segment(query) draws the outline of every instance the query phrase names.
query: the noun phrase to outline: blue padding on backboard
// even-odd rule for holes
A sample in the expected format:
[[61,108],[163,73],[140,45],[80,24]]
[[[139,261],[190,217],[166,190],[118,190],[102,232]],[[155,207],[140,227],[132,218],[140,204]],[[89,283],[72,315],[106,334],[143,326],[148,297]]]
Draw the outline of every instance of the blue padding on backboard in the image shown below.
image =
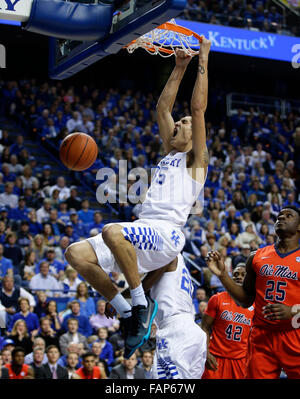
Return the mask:
[[29,20],[24,25],[24,29],[28,31],[53,37],[74,40],[91,41],[100,40],[109,33],[111,26],[113,11],[112,5],[104,4],[101,3],[96,5],[92,4],[85,4],[62,1],[46,0],[33,0],[31,12]]
[[21,26],[21,22],[17,21],[10,20],[0,19],[0,24],[10,25]]
[[56,62],[56,50],[57,41],[54,39],[50,39],[49,54],[49,76],[54,79],[65,79],[75,74],[90,65],[91,65],[107,55],[116,53],[133,40],[151,30],[177,16],[183,11],[186,5],[186,0],[166,0],[164,3],[156,5],[142,15],[134,19],[117,31],[112,33],[101,41],[86,43],[85,48],[73,55],[66,58],[57,65]]

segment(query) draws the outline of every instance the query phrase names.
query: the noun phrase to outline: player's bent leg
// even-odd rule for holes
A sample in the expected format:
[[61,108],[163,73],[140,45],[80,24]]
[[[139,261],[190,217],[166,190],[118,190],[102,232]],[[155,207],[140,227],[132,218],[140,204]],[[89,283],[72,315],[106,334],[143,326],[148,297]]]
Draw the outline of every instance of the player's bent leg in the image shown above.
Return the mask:
[[133,246],[130,242],[126,240],[122,232],[123,226],[116,224],[109,224],[103,228],[102,237],[105,243],[109,248],[113,254],[119,266],[125,277],[130,289],[134,289],[138,287],[141,283],[141,281],[138,272],[137,262],[137,258],[135,250]]
[[77,242],[70,245],[67,249],[65,253],[65,257],[69,264],[94,288],[110,302],[118,293],[118,291],[113,284],[109,277],[102,269],[99,265],[95,252],[90,244],[87,240]]

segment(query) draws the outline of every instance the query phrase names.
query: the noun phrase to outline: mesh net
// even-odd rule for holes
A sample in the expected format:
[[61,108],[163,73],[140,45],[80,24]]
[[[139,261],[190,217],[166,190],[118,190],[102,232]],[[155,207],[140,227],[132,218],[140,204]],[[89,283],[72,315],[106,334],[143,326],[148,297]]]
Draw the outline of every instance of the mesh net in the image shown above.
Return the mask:
[[194,32],[177,24],[174,19],[147,33],[128,44],[126,48],[129,53],[133,53],[138,48],[142,48],[152,55],[159,55],[163,57],[169,57],[173,55],[177,47],[184,50],[186,54],[193,56],[198,53],[199,47],[199,41],[201,42],[200,36]]

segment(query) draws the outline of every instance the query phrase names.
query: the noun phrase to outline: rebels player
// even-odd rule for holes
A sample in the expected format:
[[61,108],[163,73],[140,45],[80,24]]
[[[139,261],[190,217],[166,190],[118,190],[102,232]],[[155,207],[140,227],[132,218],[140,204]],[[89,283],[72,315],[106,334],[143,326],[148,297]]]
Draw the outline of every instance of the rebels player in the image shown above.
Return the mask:
[[[207,334],[208,349],[206,367],[202,379],[238,379],[245,378],[246,368],[246,361],[248,341],[254,310],[252,306],[248,309],[244,309],[235,302],[226,291],[212,296],[209,301],[207,309],[203,317],[201,327]],[[233,271],[233,281],[241,287],[246,274],[245,263],[239,263]]]
[[246,378],[257,379],[278,379],[282,368],[289,378],[300,378],[300,346],[299,309],[300,295],[300,248],[299,244],[300,236],[300,210],[293,206],[288,206],[281,209],[275,223],[275,230],[277,237],[277,243],[259,249],[250,255],[246,264],[246,274],[242,287],[235,283],[226,272],[224,263],[217,251],[209,252],[207,259],[207,264],[211,271],[219,277],[223,285],[234,299],[244,307],[247,308],[255,303],[253,327],[250,333]]

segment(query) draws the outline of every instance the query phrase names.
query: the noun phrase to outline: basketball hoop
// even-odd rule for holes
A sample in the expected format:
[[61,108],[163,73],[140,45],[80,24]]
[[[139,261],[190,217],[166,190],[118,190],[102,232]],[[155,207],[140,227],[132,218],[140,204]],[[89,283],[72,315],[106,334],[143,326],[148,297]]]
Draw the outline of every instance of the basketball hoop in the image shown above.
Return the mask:
[[163,57],[169,57],[173,55],[176,48],[183,49],[188,56],[193,56],[199,53],[199,45],[202,41],[201,37],[196,33],[189,29],[179,25],[178,26],[173,18],[172,20],[159,26],[153,30],[134,40],[127,45],[125,47],[129,53],[133,53],[138,48],[142,48],[152,55],[159,55]]

